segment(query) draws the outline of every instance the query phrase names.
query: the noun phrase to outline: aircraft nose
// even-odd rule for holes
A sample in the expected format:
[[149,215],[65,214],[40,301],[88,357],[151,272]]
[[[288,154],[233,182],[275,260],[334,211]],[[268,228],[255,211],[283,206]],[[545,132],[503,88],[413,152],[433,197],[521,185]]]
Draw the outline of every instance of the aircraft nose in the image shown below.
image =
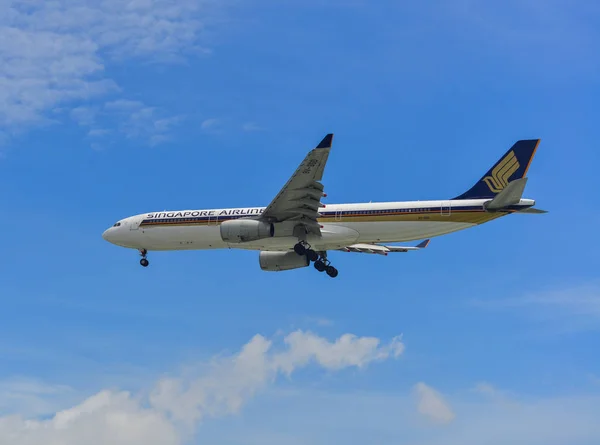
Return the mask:
[[102,238],[112,244],[119,246],[125,247],[129,247],[134,240],[131,239],[131,234],[128,230],[124,229],[125,225],[123,222],[119,222],[105,230],[102,234]]
[[108,228],[110,229],[105,230],[102,235],[102,238],[107,241],[111,242],[111,229],[113,228]]

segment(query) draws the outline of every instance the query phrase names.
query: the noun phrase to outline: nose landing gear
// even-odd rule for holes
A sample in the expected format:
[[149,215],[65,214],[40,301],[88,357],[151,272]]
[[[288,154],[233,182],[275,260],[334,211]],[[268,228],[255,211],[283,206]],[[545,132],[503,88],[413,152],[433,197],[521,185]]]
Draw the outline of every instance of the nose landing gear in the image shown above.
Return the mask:
[[147,267],[149,264],[149,262],[146,257],[147,255],[147,250],[145,249],[141,249],[140,251],[140,255],[143,257],[140,260],[140,265],[144,267]]

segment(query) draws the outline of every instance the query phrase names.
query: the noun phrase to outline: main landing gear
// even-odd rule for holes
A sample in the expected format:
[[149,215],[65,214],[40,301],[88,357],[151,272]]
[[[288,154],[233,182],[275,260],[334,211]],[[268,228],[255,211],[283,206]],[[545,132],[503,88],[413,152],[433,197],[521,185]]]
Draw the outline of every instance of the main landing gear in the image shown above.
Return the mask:
[[305,255],[310,262],[314,262],[314,267],[317,271],[322,272],[326,272],[329,277],[333,278],[337,277],[338,273],[337,269],[331,265],[331,262],[327,258],[326,252],[318,252],[312,249],[309,244],[303,241],[301,241],[294,246],[294,250],[299,256]]
[[147,267],[149,264],[149,262],[146,257],[147,255],[147,250],[145,249],[141,249],[140,251],[140,255],[143,257],[140,260],[140,265],[144,267]]

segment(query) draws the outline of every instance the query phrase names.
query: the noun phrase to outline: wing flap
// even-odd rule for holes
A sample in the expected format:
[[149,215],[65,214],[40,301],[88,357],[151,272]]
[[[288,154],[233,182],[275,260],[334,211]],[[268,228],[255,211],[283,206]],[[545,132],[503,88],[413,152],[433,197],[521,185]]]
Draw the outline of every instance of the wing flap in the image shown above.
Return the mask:
[[385,246],[373,244],[362,244],[358,243],[360,244],[356,244],[344,247],[342,250],[344,250],[347,252],[352,252],[365,253],[387,255],[389,249]]
[[290,199],[290,201],[295,202],[300,206],[305,206],[303,207],[308,208],[316,212],[320,208],[325,206],[319,201],[321,200],[312,199],[308,199],[305,197],[301,197],[303,198],[294,199]]
[[301,215],[316,221],[316,218],[322,217],[320,216],[322,215],[311,208],[303,207],[294,207],[296,208],[291,208],[285,212],[291,215],[288,219],[292,219],[297,216]]
[[361,243],[355,244],[341,248],[340,250],[347,252],[367,253],[372,254],[378,254],[386,256],[391,252],[405,252],[424,249],[429,245],[430,240],[428,239],[415,246],[394,246],[375,244]]

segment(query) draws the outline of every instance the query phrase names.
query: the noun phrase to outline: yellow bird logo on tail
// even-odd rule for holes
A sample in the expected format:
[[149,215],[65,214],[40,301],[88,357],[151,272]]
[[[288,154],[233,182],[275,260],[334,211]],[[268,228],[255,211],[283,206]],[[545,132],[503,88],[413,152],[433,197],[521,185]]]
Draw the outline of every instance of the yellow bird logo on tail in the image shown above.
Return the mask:
[[483,177],[483,180],[493,193],[498,193],[504,189],[508,184],[509,178],[519,169],[520,165],[515,155],[514,151],[511,150],[505,157],[492,171],[490,176]]

